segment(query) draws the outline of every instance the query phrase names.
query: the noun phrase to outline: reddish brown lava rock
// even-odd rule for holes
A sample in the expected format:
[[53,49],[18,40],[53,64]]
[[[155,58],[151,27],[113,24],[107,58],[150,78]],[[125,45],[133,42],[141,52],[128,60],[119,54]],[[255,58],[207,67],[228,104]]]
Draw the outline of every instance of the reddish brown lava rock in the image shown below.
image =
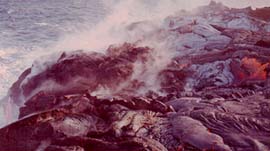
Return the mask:
[[269,7],[264,7],[266,8],[258,8],[254,10],[250,10],[250,12],[249,12],[251,16],[261,19],[266,21],[270,21],[270,17],[268,16],[270,16],[270,12]]
[[[146,35],[135,44],[126,43],[116,46],[111,46],[103,53],[98,53],[79,51],[64,53],[53,64],[49,65],[42,71],[35,73],[34,67],[25,70],[9,90],[9,102],[17,104],[20,108],[19,119],[12,123],[0,129],[0,150],[7,151],[109,151],[175,151],[179,150],[186,151],[268,151],[270,147],[270,108],[270,52],[269,43],[270,35],[267,28],[267,23],[259,18],[268,19],[264,14],[269,9],[257,10],[250,13],[251,9],[231,9],[219,3],[211,2],[210,6],[204,6],[198,9],[198,13],[182,11],[176,16],[170,16],[165,20],[169,26],[151,31],[150,38]],[[163,69],[157,69],[154,63],[159,63],[161,57],[155,57],[155,53],[160,50],[153,46],[144,46],[139,42],[145,40],[156,40],[158,44],[166,41],[165,57],[167,52],[172,51],[175,56],[171,57],[168,64],[159,64]],[[138,28],[140,32],[145,26],[149,27],[151,23],[139,22],[129,27],[129,33]]]

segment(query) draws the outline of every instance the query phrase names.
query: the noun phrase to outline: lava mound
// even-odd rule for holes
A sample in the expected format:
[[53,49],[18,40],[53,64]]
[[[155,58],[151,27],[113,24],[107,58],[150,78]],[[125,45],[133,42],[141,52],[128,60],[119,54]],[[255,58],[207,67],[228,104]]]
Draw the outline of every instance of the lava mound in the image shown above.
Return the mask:
[[[231,9],[219,3],[212,2],[209,6],[204,6],[197,9],[197,13],[184,11],[165,19],[162,26],[135,42],[109,46],[105,53],[81,51],[65,52],[52,64],[47,64],[44,70],[37,72],[34,65],[22,74],[9,90],[9,100],[20,107],[18,120],[0,129],[0,150],[7,151],[137,151],[264,151],[270,150],[270,27],[261,14],[250,9]],[[140,22],[127,27],[127,32],[132,32],[138,28],[152,26],[147,22]],[[145,45],[144,41],[150,40],[165,41],[166,45],[161,49],[155,45]],[[168,57],[165,52],[172,54]]]

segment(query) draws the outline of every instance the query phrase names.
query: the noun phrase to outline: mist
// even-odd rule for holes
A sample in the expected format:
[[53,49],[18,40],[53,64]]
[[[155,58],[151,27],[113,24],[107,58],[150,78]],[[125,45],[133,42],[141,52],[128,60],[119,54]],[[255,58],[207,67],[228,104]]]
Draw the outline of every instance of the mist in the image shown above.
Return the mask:
[[[71,34],[63,34],[62,38],[56,44],[53,49],[55,51],[66,51],[82,49],[85,50],[102,52],[108,45],[112,44],[116,44],[126,42],[134,42],[140,38],[126,32],[125,27],[131,23],[143,21],[147,20],[156,21],[166,17],[172,15],[178,11],[182,10],[186,10],[190,11],[200,6],[209,4],[211,0],[146,0],[107,0],[102,2],[107,11],[107,16],[97,24],[93,27],[84,29],[82,30],[78,29]],[[237,0],[239,1],[231,0],[218,0],[215,2],[221,2],[225,5],[234,8],[242,8],[252,6],[252,8],[263,7],[270,6],[270,1],[266,0]]]
[[[159,72],[168,64],[175,55],[175,51],[169,52],[165,50],[173,50],[170,45],[168,45],[169,38],[162,42],[157,39],[163,36],[162,34],[153,36],[152,33],[156,33],[163,25],[161,20],[181,10],[186,10],[191,11],[200,6],[209,4],[211,0],[134,0],[103,0],[102,2],[107,12],[107,16],[94,26],[90,26],[86,29],[87,25],[83,25],[84,28],[79,28],[74,30],[71,34],[63,33],[60,39],[52,47],[43,48],[38,51],[31,53],[28,62],[34,62],[33,65],[32,71],[28,78],[37,74],[45,70],[49,66],[55,62],[63,51],[83,50],[92,52],[92,51],[104,53],[110,44],[120,44],[125,42],[136,43],[140,46],[148,46],[156,50],[154,55],[152,53],[153,61],[145,69],[151,69],[141,77],[142,70],[139,61],[136,65],[137,71],[134,71],[133,78],[142,78],[141,80],[147,81],[147,87],[154,90],[158,88],[154,80]],[[270,0],[237,0],[239,1],[231,0],[217,0],[217,2],[221,2],[227,6],[237,8],[242,8],[250,6],[254,8],[270,6]],[[130,30],[128,27],[133,23],[139,23],[143,21],[149,22],[142,27],[138,26],[135,30]],[[10,101],[7,102],[8,110],[10,109]],[[7,118],[11,117],[9,111],[7,111]],[[137,42],[143,39],[145,42]],[[2,68],[0,72],[4,72]]]

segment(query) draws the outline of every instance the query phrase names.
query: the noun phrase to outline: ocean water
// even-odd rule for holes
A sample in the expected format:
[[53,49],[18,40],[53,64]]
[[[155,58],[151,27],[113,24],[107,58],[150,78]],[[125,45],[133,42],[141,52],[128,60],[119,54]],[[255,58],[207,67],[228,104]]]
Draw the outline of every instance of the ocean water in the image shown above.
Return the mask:
[[0,0],[0,98],[6,95],[8,89],[11,85],[18,77],[23,70],[30,66],[36,57],[40,55],[41,56],[44,51],[48,52],[53,51],[51,48],[65,35],[81,30],[85,28],[90,28],[102,20],[106,14],[105,8],[101,0]]

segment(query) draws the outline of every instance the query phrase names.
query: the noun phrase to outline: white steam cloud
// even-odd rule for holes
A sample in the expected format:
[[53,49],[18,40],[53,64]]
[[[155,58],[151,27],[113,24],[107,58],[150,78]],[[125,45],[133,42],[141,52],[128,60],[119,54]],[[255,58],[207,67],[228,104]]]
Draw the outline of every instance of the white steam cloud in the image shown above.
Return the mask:
[[[106,7],[108,11],[108,15],[99,23],[90,29],[88,29],[81,31],[79,30],[74,33],[70,35],[65,35],[59,42],[53,50],[60,51],[78,50],[79,49],[95,51],[104,50],[108,45],[113,44],[125,42],[133,42],[139,38],[132,35],[128,35],[123,27],[124,27],[133,22],[148,20],[158,20],[166,17],[178,11],[183,9],[187,10],[191,10],[200,6],[209,4],[211,0],[103,0],[104,7]],[[270,1],[268,0],[216,0],[216,2],[221,2],[229,7],[240,8],[251,6],[254,8],[261,7],[270,6]]]
[[[171,49],[172,46],[167,45],[166,41],[173,37],[169,37],[163,41],[159,41],[159,36],[163,36],[162,33],[156,37],[154,36],[150,39],[152,33],[159,29],[162,25],[160,20],[182,9],[191,10],[199,6],[208,4],[211,0],[103,0],[104,6],[108,11],[106,17],[96,25],[82,30],[79,29],[72,34],[64,35],[53,48],[45,48],[53,51],[54,53],[58,53],[62,51],[81,50],[97,51],[102,52],[111,44],[120,44],[124,42],[128,42],[133,43],[139,40],[147,38],[143,43],[138,43],[142,46],[149,46],[156,49],[155,54],[151,54],[155,57],[154,62],[150,62],[147,73],[142,73],[142,65],[138,62],[135,66],[137,70],[133,73],[133,78],[142,78],[148,82],[147,84],[151,90],[159,87],[153,84],[156,82],[154,81],[159,71],[163,69],[170,61],[176,52],[169,52],[165,50]],[[242,8],[245,7],[252,6],[253,8],[260,7],[270,6],[270,0],[216,0],[230,7]],[[0,122],[0,126],[5,125],[14,120],[13,115],[9,112],[17,113],[16,109],[8,97],[5,106],[0,106],[0,115],[6,115],[6,117],[0,117],[6,120]],[[49,61],[49,64],[53,63],[58,57],[54,57],[53,59],[49,59],[45,61],[37,61],[34,65],[33,71],[30,75],[34,75],[45,69],[47,65],[43,63]],[[144,25],[140,28],[136,28],[136,30],[128,30],[126,27],[132,23],[144,21],[146,20],[151,20],[151,23]],[[41,55],[47,54],[48,51],[43,50],[38,53],[32,54],[30,55],[34,57],[28,57],[35,59],[40,58]],[[0,70],[0,74],[5,71],[4,70]]]

